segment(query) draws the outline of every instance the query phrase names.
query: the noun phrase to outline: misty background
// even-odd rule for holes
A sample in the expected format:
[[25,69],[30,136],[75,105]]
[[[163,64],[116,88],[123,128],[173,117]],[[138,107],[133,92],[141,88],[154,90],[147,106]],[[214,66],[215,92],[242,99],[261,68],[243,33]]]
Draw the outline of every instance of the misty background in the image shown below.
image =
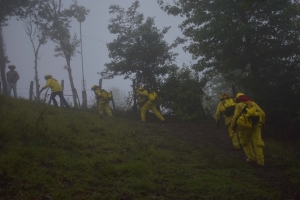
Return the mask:
[[[115,4],[125,9],[131,6],[134,0],[112,0],[108,1],[104,0],[77,0],[78,5],[85,7],[91,11],[82,24],[82,42],[83,64],[84,77],[87,95],[88,104],[90,105],[94,96],[91,90],[91,85],[98,85],[101,75],[97,73],[104,70],[104,64],[110,62],[109,54],[106,44],[112,41],[117,36],[109,33],[108,26],[109,20],[115,16],[109,13],[109,6]],[[16,71],[20,74],[20,79],[17,84],[17,88],[18,96],[29,99],[29,92],[30,82],[34,80],[34,52],[29,38],[24,29],[24,22],[15,18],[11,18],[8,22],[8,26],[3,26],[3,35],[6,48],[6,54],[10,62],[6,65],[12,64],[16,65]],[[46,44],[41,46],[39,53],[38,68],[40,82],[41,88],[46,82],[43,75],[50,74],[60,82],[64,79],[64,94],[68,102],[72,102],[72,94],[67,71],[63,68],[66,64],[65,58],[61,57],[55,57],[54,49],[55,45],[50,39]],[[140,6],[138,12],[143,13],[145,17],[155,17],[155,24],[160,30],[171,25],[171,28],[164,39],[170,44],[175,40],[177,36],[183,36],[178,26],[182,22],[183,18],[170,15],[161,10],[156,0],[140,0]],[[125,96],[132,90],[130,86],[133,82],[129,79],[125,80],[121,76],[110,79],[103,80],[102,85],[103,89],[110,90],[116,89],[120,91],[121,95]],[[76,88],[81,102],[82,100],[82,69],[81,56],[79,52],[76,57],[72,57],[71,64],[74,82]],[[172,51],[179,54],[175,63],[180,67],[184,63],[188,64],[193,63],[192,56],[187,52],[186,54],[182,49],[183,45],[179,45]],[[80,23],[73,17],[71,33],[76,33],[80,39]],[[63,1],[64,8],[68,8],[74,2],[71,0]],[[166,0],[165,3],[172,3],[172,0]],[[45,89],[40,96],[44,98]],[[80,52],[80,46],[76,49]]]

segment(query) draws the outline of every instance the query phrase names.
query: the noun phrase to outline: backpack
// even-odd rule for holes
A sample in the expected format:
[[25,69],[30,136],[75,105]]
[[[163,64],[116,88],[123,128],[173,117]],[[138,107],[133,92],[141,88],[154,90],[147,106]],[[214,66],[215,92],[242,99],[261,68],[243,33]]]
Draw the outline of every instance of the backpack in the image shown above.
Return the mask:
[[224,109],[224,113],[228,118],[228,116],[232,116],[234,114],[236,102],[235,103],[234,99],[230,98],[225,98],[227,99],[222,99],[221,101],[225,110]]
[[150,92],[148,95],[148,99],[152,102],[157,102],[158,100],[158,95],[154,92]]
[[237,124],[242,127],[248,128],[252,128],[252,126],[256,125],[260,120],[260,114],[256,107],[250,104],[251,105],[246,105],[242,110],[241,114],[237,121]]
[[109,101],[112,100],[112,93],[110,92],[105,91],[107,90],[101,89],[101,94],[104,99]]

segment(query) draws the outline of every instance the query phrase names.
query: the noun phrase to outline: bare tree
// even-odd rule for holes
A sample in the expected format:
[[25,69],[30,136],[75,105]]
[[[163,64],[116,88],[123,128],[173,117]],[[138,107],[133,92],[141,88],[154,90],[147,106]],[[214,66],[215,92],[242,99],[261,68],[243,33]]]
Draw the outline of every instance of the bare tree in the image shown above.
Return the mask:
[[39,82],[38,73],[37,67],[38,69],[39,50],[42,44],[43,46],[47,41],[48,36],[46,31],[40,27],[39,19],[40,18],[35,15],[30,15],[25,19],[23,20],[24,24],[24,28],[26,33],[29,37],[34,53],[34,73],[35,71],[34,79],[36,87],[36,90],[37,98],[40,99],[40,95],[39,90],[40,86]]
[[5,46],[3,38],[2,27],[0,24],[0,70],[3,90],[3,93],[6,94],[7,92],[7,86],[5,72],[5,66],[7,62],[8,62],[7,57],[5,54]]
[[65,58],[67,64],[65,68],[67,69],[69,77],[71,87],[72,91],[74,106],[78,108],[78,104],[76,99],[77,95],[77,92],[74,86],[74,80],[73,82],[71,63],[71,58],[78,53],[77,48],[81,42],[77,39],[77,35],[75,33],[72,37],[69,29],[70,27],[71,18],[74,17],[76,18],[79,14],[83,15],[87,15],[89,11],[82,6],[78,6],[76,1],[74,1],[74,4],[70,6],[70,9],[63,9],[62,0],[45,0],[40,3],[41,12],[39,12],[40,16],[48,22],[44,24],[43,23],[43,27],[49,34],[50,39],[56,43],[55,52],[56,52],[55,56],[61,56]]
[[35,5],[36,1],[26,0],[13,0],[15,1],[9,0],[0,0],[0,66],[1,78],[3,85],[3,92],[6,93],[7,91],[7,87],[5,69],[5,64],[9,62],[5,52],[5,44],[3,39],[2,28],[3,27],[7,25],[7,20],[11,17],[18,17],[22,18],[26,16],[26,15],[31,9]]

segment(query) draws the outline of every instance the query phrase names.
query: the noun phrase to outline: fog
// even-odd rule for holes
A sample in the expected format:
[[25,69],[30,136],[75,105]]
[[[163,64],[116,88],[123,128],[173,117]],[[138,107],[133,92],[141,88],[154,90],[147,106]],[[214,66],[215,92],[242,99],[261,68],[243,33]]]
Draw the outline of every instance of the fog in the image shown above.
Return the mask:
[[[108,27],[109,19],[115,16],[109,13],[109,6],[113,4],[117,4],[126,9],[131,6],[134,0],[78,0],[78,6],[85,6],[90,12],[82,24],[82,42],[83,64],[83,69],[88,101],[93,98],[93,94],[90,88],[93,84],[98,84],[101,77],[98,73],[104,70],[104,64],[110,62],[108,55],[108,50],[106,44],[112,41],[117,36],[109,33]],[[6,53],[10,62],[16,66],[16,70],[21,77],[17,84],[18,96],[25,98],[29,98],[29,93],[30,81],[34,81],[34,56],[33,49],[28,36],[25,32],[24,26],[22,21],[13,18],[8,21],[8,26],[3,27],[3,35],[6,48]],[[61,57],[55,57],[54,49],[55,45],[52,41],[48,41],[45,45],[41,46],[39,53],[38,68],[40,83],[42,87],[46,82],[44,78],[44,74],[50,74],[59,81],[64,80],[64,94],[72,103],[71,90],[67,71],[63,69],[66,64],[65,58]],[[143,13],[145,17],[155,17],[156,26],[160,29],[167,26],[172,26],[164,39],[170,44],[174,41],[177,36],[182,36],[181,32],[178,26],[183,19],[179,17],[169,16],[160,9],[156,1],[141,0],[138,12]],[[72,71],[75,87],[81,100],[81,93],[83,89],[82,82],[83,78],[82,69],[81,55],[77,54],[71,61]],[[116,77],[113,79],[107,80],[103,80],[102,85],[104,89],[110,90],[114,87],[119,89],[123,93],[128,93],[131,89],[131,80],[124,80],[123,77]],[[188,63],[192,62],[191,55],[183,51],[181,45],[172,51],[180,54],[175,62],[180,66],[184,63]],[[78,21],[74,18],[72,21],[72,27],[71,32],[77,34],[78,38],[80,37],[80,26]],[[72,0],[63,0],[64,8],[68,8],[72,4]],[[172,0],[168,0],[164,2],[172,3]],[[77,50],[80,51],[80,45]]]

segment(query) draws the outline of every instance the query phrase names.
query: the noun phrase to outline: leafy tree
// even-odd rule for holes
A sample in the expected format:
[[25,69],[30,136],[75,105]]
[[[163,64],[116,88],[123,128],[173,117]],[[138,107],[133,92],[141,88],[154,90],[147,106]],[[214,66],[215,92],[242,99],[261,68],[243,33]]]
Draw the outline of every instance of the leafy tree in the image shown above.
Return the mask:
[[26,33],[29,37],[34,53],[34,71],[35,73],[34,78],[36,86],[36,90],[37,98],[40,99],[40,95],[39,91],[40,86],[39,82],[38,73],[37,66],[38,68],[39,50],[41,46],[42,45],[46,44],[48,37],[48,35],[46,31],[40,27],[41,25],[41,18],[35,13],[30,15],[25,19],[23,20],[24,22],[24,28]]
[[229,82],[225,80],[222,76],[222,74],[219,74],[214,77],[208,81],[203,90],[205,94],[203,98],[203,105],[205,110],[207,114],[214,117],[215,116],[215,112],[220,101],[220,95],[226,93],[231,95],[231,97],[235,98],[236,93],[234,94],[232,90],[233,84],[235,89],[235,90],[242,91],[243,89],[239,87],[240,88],[236,88],[235,84],[233,82]]
[[196,72],[185,66],[180,69],[172,70],[167,78],[161,80],[161,84],[160,91],[165,91],[158,94],[161,100],[161,105],[169,110],[169,114],[174,115],[179,118],[185,120],[205,119],[207,117],[202,104],[204,95],[203,87],[204,87],[206,83],[206,79],[202,77],[201,82],[198,75],[194,73]]
[[82,6],[78,6],[76,1],[71,5],[69,9],[63,9],[62,0],[46,0],[40,2],[39,11],[39,16],[48,21],[42,25],[45,31],[47,31],[50,36],[50,39],[56,43],[55,50],[56,53],[55,56],[61,56],[65,58],[67,65],[64,67],[67,69],[73,96],[74,107],[78,107],[77,100],[76,102],[77,92],[75,88],[72,74],[71,62],[71,58],[78,53],[77,48],[81,42],[77,39],[77,35],[75,33],[72,37],[69,28],[70,28],[71,18],[73,17],[77,18],[80,15],[87,15],[89,12],[89,10]]
[[11,17],[21,17],[21,18],[26,16],[28,11],[30,11],[27,9],[35,5],[36,1],[32,0],[0,0],[0,20],[1,26],[5,25],[5,22]]
[[265,109],[270,111],[274,108],[283,107],[291,111],[295,111],[300,110],[299,93],[300,79],[299,32],[299,1],[284,0],[272,1],[265,1],[197,0],[175,1],[175,5],[164,5],[163,1],[159,0],[161,7],[169,14],[185,16],[186,18],[180,26],[184,35],[192,42],[184,49],[192,54],[194,59],[198,59],[198,63],[193,67],[211,78],[220,73],[227,80],[232,80],[247,90],[244,91],[256,100],[258,100]]
[[137,78],[137,84],[144,83],[150,88],[156,90],[157,88],[157,81],[158,77],[166,75],[173,66],[172,63],[176,55],[178,55],[169,51],[174,47],[172,45],[168,45],[164,38],[164,36],[168,31],[170,27],[166,27],[160,30],[155,27],[154,18],[148,17],[145,21],[143,14],[137,12],[140,3],[136,0],[127,11],[117,5],[111,5],[109,13],[116,14],[116,17],[111,19],[108,28],[111,34],[117,34],[117,38],[107,45],[109,52],[109,57],[112,59],[110,63],[105,64],[106,69],[101,74],[106,78],[112,78],[117,75],[124,75],[125,79],[130,78]]
[[5,44],[3,39],[2,28],[2,27],[7,25],[6,21],[11,17],[15,16],[20,17],[25,17],[30,7],[35,5],[35,1],[29,0],[0,0],[0,68],[1,78],[3,86],[3,92],[7,94],[7,86],[5,72],[5,64],[9,62],[7,57],[5,53]]

